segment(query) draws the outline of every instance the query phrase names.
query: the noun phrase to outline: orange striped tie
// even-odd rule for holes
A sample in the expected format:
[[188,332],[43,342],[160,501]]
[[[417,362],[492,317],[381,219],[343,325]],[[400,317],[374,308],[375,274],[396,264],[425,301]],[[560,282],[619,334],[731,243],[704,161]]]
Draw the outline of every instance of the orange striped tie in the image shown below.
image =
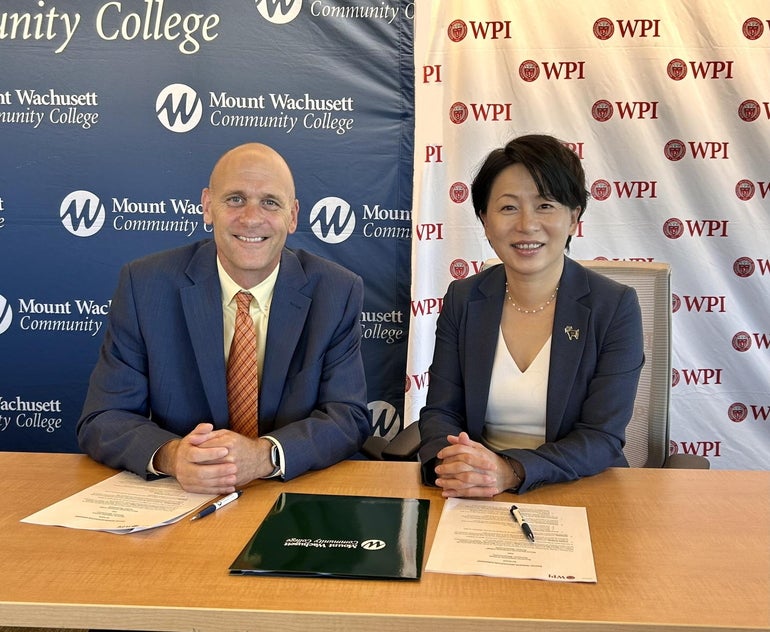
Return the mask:
[[254,324],[249,313],[249,307],[252,297],[250,293],[241,291],[236,295],[237,305],[234,334],[231,346],[227,371],[227,391],[230,420],[230,428],[234,431],[249,437],[258,437],[258,408],[257,340]]

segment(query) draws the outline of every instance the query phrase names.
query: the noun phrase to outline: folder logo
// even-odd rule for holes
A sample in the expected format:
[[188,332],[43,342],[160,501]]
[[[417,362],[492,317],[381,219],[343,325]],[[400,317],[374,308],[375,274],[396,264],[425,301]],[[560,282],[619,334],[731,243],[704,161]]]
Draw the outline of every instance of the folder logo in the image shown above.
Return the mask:
[[97,233],[104,224],[106,215],[104,207],[97,195],[85,190],[78,190],[71,193],[64,198],[60,206],[60,214],[62,225],[72,234],[79,237],[89,237]]
[[203,109],[202,101],[195,90],[185,84],[178,83],[167,86],[159,93],[156,99],[155,108],[158,119],[165,128],[176,133],[186,133],[195,128],[201,120]]
[[302,0],[256,0],[256,8],[264,19],[274,24],[280,25],[289,23],[296,18],[300,11],[302,6]]
[[376,539],[369,539],[361,542],[360,547],[365,550],[372,551],[380,550],[386,547],[386,543],[384,541]]

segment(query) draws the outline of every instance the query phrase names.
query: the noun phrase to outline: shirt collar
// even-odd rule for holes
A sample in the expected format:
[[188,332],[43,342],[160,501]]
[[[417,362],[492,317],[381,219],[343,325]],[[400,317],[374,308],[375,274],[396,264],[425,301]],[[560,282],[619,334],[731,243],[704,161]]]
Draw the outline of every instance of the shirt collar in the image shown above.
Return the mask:
[[217,267],[221,288],[222,301],[224,306],[226,306],[233,302],[236,294],[241,291],[247,291],[255,298],[260,309],[266,313],[269,309],[275,286],[280,266],[280,262],[266,279],[257,285],[251,288],[242,288],[228,275],[217,256]]

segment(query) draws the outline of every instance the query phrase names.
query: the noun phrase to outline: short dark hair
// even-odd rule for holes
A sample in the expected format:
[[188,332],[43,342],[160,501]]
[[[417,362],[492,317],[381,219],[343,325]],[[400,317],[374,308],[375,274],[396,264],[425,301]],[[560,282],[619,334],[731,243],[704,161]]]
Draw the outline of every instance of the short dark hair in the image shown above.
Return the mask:
[[[475,213],[480,220],[486,211],[492,186],[501,171],[514,164],[522,164],[532,176],[539,193],[543,198],[555,201],[572,209],[580,207],[578,221],[586,210],[588,195],[585,184],[585,175],[579,156],[561,141],[549,135],[534,134],[518,137],[508,142],[504,147],[495,149],[489,153],[476,175],[471,186],[472,201]],[[568,236],[565,248],[569,245],[572,236]]]

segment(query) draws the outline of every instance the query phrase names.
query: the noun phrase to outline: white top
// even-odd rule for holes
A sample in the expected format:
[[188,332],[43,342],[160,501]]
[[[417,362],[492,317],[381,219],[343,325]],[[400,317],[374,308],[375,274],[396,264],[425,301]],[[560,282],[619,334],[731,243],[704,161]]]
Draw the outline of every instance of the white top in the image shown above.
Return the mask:
[[484,427],[484,441],[491,450],[498,451],[513,448],[537,448],[545,442],[545,433],[547,390],[550,361],[551,337],[547,340],[530,366],[522,373],[508,350],[501,330],[500,330],[494,359]]

